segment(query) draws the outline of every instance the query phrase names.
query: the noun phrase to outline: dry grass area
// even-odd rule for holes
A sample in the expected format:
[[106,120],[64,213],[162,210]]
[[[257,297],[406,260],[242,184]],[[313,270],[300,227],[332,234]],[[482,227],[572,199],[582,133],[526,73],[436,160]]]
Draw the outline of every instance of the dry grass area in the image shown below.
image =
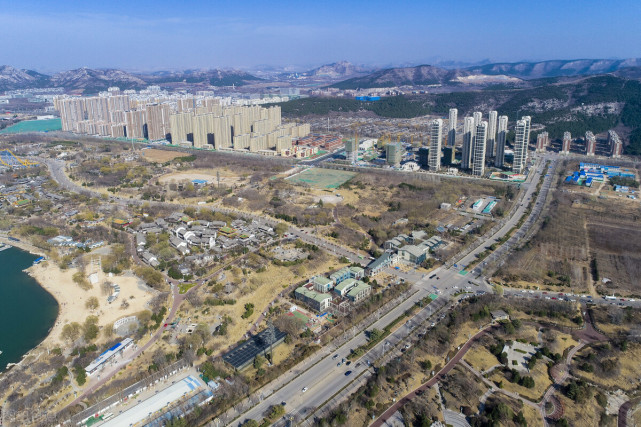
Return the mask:
[[571,347],[575,347],[579,343],[569,334],[553,330],[549,330],[544,333],[543,338],[543,344],[547,346],[553,353],[563,354],[565,350]]
[[187,154],[180,152],[166,150],[154,149],[147,149],[140,151],[145,159],[152,162],[163,163],[170,161],[178,157],[186,156]]
[[532,325],[523,325],[516,333],[515,335],[517,339],[521,339],[525,340],[530,343],[538,343],[539,338],[538,337],[539,333],[538,328]]
[[546,390],[553,383],[549,378],[546,364],[541,361],[538,361],[535,367],[528,373],[523,375],[531,376],[534,380],[535,384],[534,388],[527,388],[511,382],[506,379],[501,370],[495,370],[489,379],[495,383],[502,382],[503,389],[516,393],[528,399],[536,402],[540,400]]
[[[577,324],[572,321],[572,318],[578,315],[581,315],[580,305],[577,303],[572,303],[575,305],[571,306],[572,310],[572,314],[566,317],[562,316],[555,317],[553,318],[545,316],[539,316],[535,313],[528,314],[521,311],[515,311],[510,317],[514,319],[518,319],[522,321],[543,322],[549,322],[563,326],[577,327]],[[557,302],[557,304],[566,304],[561,302]],[[548,299],[544,301],[549,302]]]
[[[198,315],[201,323],[215,320],[220,315],[229,315],[233,320],[232,324],[228,325],[227,336],[213,338],[213,344],[225,348],[239,341],[260,316],[285,288],[305,278],[324,273],[331,269],[340,267],[337,259],[328,255],[324,255],[320,262],[308,262],[292,267],[281,267],[270,264],[266,271],[259,273],[251,273],[246,276],[246,283],[228,297],[236,299],[236,303],[232,305],[219,306],[211,307],[208,315],[201,315],[202,307],[195,309],[191,308],[187,311],[179,313],[179,317],[192,317]],[[241,316],[245,311],[244,305],[248,303],[254,304],[254,313],[244,320]],[[226,272],[228,276],[235,277],[230,272]]]
[[564,418],[570,422],[570,425],[577,426],[591,426],[606,427],[601,425],[601,414],[603,410],[592,398],[588,404],[578,404],[560,393],[556,393],[556,395],[562,403],[564,407]]
[[465,354],[464,360],[469,364],[476,370],[480,372],[483,372],[494,366],[498,365],[499,363],[496,357],[486,349],[486,347],[482,345],[475,345]]
[[538,426],[543,425],[543,421],[542,416],[540,411],[528,405],[523,405],[521,410],[527,422],[527,426]]
[[[595,188],[589,189],[563,184],[553,194],[554,199],[548,212],[544,214],[545,222],[533,239],[496,274],[512,284],[522,287],[537,285],[547,289],[596,294],[594,290],[605,292],[617,291],[625,295],[641,295],[635,280],[641,275],[641,232],[637,224],[640,212],[638,201],[629,200],[611,191],[611,184],[605,184],[597,197]],[[606,277],[613,282],[607,286],[601,285],[594,279]],[[574,170],[575,164],[567,164],[567,171]],[[558,279],[567,275],[567,282]],[[595,259],[597,270],[593,269]]]
[[195,179],[207,180],[210,185],[217,185],[217,173],[220,173],[220,184],[230,187],[244,183],[248,175],[244,173],[240,174],[228,168],[213,168],[211,169],[193,169],[185,171],[172,172],[160,176],[157,180],[163,184],[187,182],[190,182]]
[[479,407],[479,399],[488,389],[487,385],[463,367],[458,364],[441,382],[440,391],[445,400],[447,408],[452,410],[457,411],[463,406],[467,406],[475,410]]
[[[641,378],[641,374],[639,368],[639,361],[641,358],[641,344],[635,343],[630,343],[626,351],[616,352],[613,357],[617,360],[618,364],[612,375],[608,376],[596,374],[596,372],[592,373],[577,369],[575,371],[576,374],[595,384],[597,384],[609,389],[621,389],[625,391],[631,391],[637,389]],[[578,352],[583,361],[593,351],[592,347],[587,347]],[[573,363],[574,367],[578,363]],[[597,360],[597,363],[601,362]]]

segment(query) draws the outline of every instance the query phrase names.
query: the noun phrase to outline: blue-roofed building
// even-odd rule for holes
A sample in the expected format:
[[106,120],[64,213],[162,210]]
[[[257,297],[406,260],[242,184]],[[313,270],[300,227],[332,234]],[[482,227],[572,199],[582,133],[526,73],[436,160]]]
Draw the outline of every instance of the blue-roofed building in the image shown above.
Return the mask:
[[132,338],[126,338],[126,339],[116,344],[102,353],[84,369],[88,375],[92,375],[101,369],[108,361],[113,360],[114,357],[121,353],[127,348],[134,344]]

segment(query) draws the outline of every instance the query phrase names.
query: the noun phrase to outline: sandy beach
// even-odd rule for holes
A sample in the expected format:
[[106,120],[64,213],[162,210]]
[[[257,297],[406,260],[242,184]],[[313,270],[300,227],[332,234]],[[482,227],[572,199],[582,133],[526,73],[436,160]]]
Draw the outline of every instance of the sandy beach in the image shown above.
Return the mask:
[[[91,267],[87,267],[87,275],[95,273],[97,280],[92,289],[86,291],[80,288],[71,278],[78,269],[61,270],[57,265],[46,261],[40,264],[32,266],[25,271],[37,280],[40,285],[54,296],[60,306],[58,317],[47,338],[41,343],[40,347],[52,348],[66,344],[59,338],[64,325],[71,322],[83,323],[87,316],[94,315],[98,316],[101,330],[106,326],[111,328],[114,321],[146,309],[146,304],[155,294],[154,290],[145,286],[141,280],[132,274],[109,277],[103,272]],[[120,293],[117,299],[109,305],[107,297],[101,289],[101,284],[107,281],[120,286]],[[97,297],[99,301],[99,308],[92,312],[85,305],[88,299],[93,296]],[[122,301],[126,301],[130,305],[126,308],[122,308]],[[101,333],[97,341],[102,341],[103,337]]]

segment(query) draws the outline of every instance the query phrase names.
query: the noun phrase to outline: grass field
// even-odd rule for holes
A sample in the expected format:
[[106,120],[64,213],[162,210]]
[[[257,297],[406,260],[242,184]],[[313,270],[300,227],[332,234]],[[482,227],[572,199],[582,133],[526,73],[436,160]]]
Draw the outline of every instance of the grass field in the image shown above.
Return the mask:
[[491,353],[482,345],[474,345],[474,347],[465,354],[464,360],[479,372],[483,372],[494,366],[498,365],[499,363],[496,357]]
[[490,380],[497,383],[502,381],[503,389],[516,393],[532,401],[538,401],[543,395],[543,394],[552,383],[549,377],[546,364],[540,361],[539,361],[533,369],[529,372],[524,374],[532,377],[535,382],[535,387],[530,389],[515,383],[508,381],[500,370],[495,370],[491,376]]
[[307,184],[313,187],[320,188],[334,189],[353,178],[356,174],[352,172],[317,168],[311,168],[287,179],[291,182],[301,184]]
[[0,130],[0,134],[25,133],[28,132],[44,132],[61,130],[61,120],[58,118],[54,119],[44,120],[37,120],[23,121],[16,124],[8,127],[2,130]]

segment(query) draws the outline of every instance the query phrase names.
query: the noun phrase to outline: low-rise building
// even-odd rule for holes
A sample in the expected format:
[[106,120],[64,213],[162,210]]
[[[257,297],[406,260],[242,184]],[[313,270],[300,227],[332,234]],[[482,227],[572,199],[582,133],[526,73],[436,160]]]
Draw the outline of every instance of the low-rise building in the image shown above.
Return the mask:
[[345,297],[346,295],[358,282],[357,280],[350,278],[349,278],[336,285],[334,289],[334,293],[341,297]]
[[351,300],[353,303],[357,303],[368,297],[371,293],[371,286],[360,281],[356,281],[357,285],[352,288],[347,294],[347,298]]
[[326,310],[329,306],[332,300],[331,295],[317,292],[306,287],[300,287],[296,289],[295,294],[297,300],[301,301],[309,307],[319,312]]
[[389,266],[396,264],[398,259],[396,254],[389,252],[384,252],[380,257],[373,261],[366,267],[365,272],[366,276],[373,276],[378,274],[382,271]]
[[421,264],[426,258],[426,249],[419,246],[411,245],[407,245],[398,250],[399,259],[406,263],[411,264]]
[[312,283],[315,291],[322,293],[325,293],[330,291],[334,285],[333,281],[323,276],[317,276],[312,279]]

